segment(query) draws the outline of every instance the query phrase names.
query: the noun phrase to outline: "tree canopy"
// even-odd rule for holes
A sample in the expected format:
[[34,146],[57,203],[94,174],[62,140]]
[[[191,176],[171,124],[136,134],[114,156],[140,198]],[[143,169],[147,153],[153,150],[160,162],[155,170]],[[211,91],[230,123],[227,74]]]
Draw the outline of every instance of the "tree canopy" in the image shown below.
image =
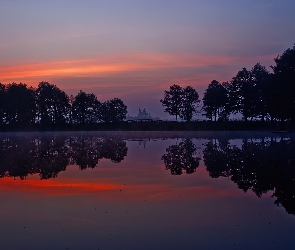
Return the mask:
[[103,103],[102,103],[100,111],[100,118],[103,122],[110,123],[115,123],[123,121],[125,119],[126,119],[127,110],[127,106],[125,105],[121,99],[115,98],[113,99],[112,99]]
[[69,96],[55,85],[47,82],[40,82],[37,88],[29,87],[25,84],[21,83],[17,84],[13,83],[6,85],[0,84],[0,126],[19,128],[29,127],[32,125],[39,124],[46,129],[47,128],[62,126],[66,124],[78,124],[82,125],[100,123],[121,122],[126,118],[127,110],[127,106],[119,98],[114,98],[101,104],[93,93],[88,94],[82,91],[75,96]]
[[50,84],[47,82],[40,82],[36,91],[38,112],[39,114],[40,123],[44,125],[53,124],[57,124],[59,125],[65,123],[68,117],[69,111],[69,98],[64,91],[61,91],[56,85]]
[[97,97],[93,94],[86,94],[85,92],[81,91],[74,97],[73,103],[72,101],[72,118],[74,123],[82,124],[83,125],[87,123],[96,123],[99,119],[99,109],[100,111],[101,104],[97,99]]
[[175,116],[177,121],[177,119],[181,113],[182,102],[183,94],[183,90],[179,85],[175,85],[175,84],[171,86],[169,91],[164,90],[164,99],[160,101],[165,108],[164,110],[171,115]]
[[177,121],[178,116],[189,122],[192,118],[194,113],[196,113],[197,109],[197,105],[199,102],[199,96],[196,90],[190,86],[183,88],[178,85],[173,84],[175,85],[170,86],[170,90],[168,91],[164,90],[164,99],[160,101],[165,108],[165,112],[169,113],[171,115],[175,116]]
[[227,95],[227,91],[226,87],[215,80],[213,80],[205,91],[203,99],[203,109],[205,112],[205,116],[211,120],[212,121],[214,117],[215,121],[222,118],[227,106],[228,100]]

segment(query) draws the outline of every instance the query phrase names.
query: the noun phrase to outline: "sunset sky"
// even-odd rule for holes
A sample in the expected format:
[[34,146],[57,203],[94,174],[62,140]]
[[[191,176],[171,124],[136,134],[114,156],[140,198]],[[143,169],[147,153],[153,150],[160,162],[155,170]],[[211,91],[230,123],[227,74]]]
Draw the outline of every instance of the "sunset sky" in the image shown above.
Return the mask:
[[47,81],[58,86],[68,94],[77,94],[79,90],[96,94],[101,101],[117,97],[122,99],[127,106],[130,115],[136,115],[139,108],[145,108],[154,116],[166,117],[160,102],[164,92],[173,84],[184,86],[190,85],[196,88],[202,98],[204,89],[214,78],[220,82],[230,80],[243,66],[249,69],[259,62],[270,70],[269,66],[274,64],[274,58],[288,48],[292,47],[295,41],[295,1],[287,0],[223,0],[115,0],[85,1],[71,0],[25,0],[0,0],[0,82],[4,84],[22,82],[36,87],[40,81]]

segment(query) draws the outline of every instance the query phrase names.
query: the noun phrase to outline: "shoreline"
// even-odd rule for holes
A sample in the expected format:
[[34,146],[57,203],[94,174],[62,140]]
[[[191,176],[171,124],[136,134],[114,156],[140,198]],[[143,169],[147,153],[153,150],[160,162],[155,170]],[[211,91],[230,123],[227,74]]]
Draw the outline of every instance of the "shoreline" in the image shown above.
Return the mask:
[[248,122],[240,121],[230,121],[222,122],[202,121],[182,122],[168,121],[153,121],[151,122],[134,122],[108,123],[103,123],[79,125],[78,124],[46,125],[35,124],[31,125],[4,125],[0,126],[0,132],[42,132],[59,131],[63,132],[80,131],[164,131],[185,131],[189,132],[200,131],[264,131],[279,133],[290,133],[295,131],[295,125],[288,122],[283,123],[283,124],[276,122],[246,121]]
[[271,131],[35,131],[31,132],[25,131],[18,131],[16,132],[0,132],[0,138],[13,137],[22,137],[26,138],[37,137],[87,137],[116,138],[126,140],[140,140],[144,139],[153,140],[179,139],[183,138],[194,139],[214,139],[218,138],[237,139],[259,139],[268,137],[270,138],[274,138],[295,137],[295,133],[293,132],[276,133]]

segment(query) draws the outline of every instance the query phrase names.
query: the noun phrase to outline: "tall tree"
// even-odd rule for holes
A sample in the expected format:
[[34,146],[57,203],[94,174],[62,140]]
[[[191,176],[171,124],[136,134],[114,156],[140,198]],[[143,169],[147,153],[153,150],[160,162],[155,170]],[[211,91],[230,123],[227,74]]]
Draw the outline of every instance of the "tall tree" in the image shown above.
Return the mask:
[[49,124],[62,124],[66,122],[69,118],[69,111],[70,107],[69,103],[69,99],[65,92],[60,90],[56,85],[50,84],[47,82],[40,82],[36,91],[38,111],[40,121],[42,125]]
[[72,117],[73,121],[80,124],[91,123],[95,123],[99,120],[98,114],[101,104],[97,99],[97,98],[93,93],[91,94],[86,94],[85,92],[81,91],[75,96],[75,97],[72,103]]
[[127,106],[125,105],[121,99],[115,98],[102,103],[102,104],[100,108],[100,118],[103,122],[108,123],[115,123],[123,121],[125,119],[126,119],[127,110]]
[[165,108],[165,112],[176,117],[176,121],[179,116],[180,116],[181,112],[182,104],[183,93],[183,89],[178,85],[173,84],[175,85],[171,86],[170,85],[170,90],[168,91],[165,90],[164,95],[164,99],[160,101]]
[[190,86],[188,86],[183,89],[183,92],[182,105],[181,110],[180,117],[187,121],[191,121],[193,114],[197,112],[197,106],[200,101],[199,98],[199,96],[196,90]]
[[272,90],[272,99],[275,117],[283,121],[291,118],[295,121],[295,44],[292,49],[290,48],[285,51],[282,55],[274,58],[276,65],[272,67],[274,73],[272,82],[271,86]]
[[243,119],[246,121],[250,118],[252,119],[256,114],[254,113],[255,109],[255,103],[254,105],[255,96],[255,92],[254,83],[251,72],[249,71],[245,68],[242,69],[242,70],[238,72],[236,76],[232,79],[231,83],[230,92],[232,110],[235,112],[239,112],[243,115]]
[[5,115],[6,99],[6,90],[5,85],[4,85],[0,83],[0,124],[4,124]]
[[31,88],[27,88],[26,84],[20,83],[21,84],[12,83],[7,86],[6,92],[6,96],[5,100],[6,122],[11,125],[16,124],[26,125],[31,124],[35,122],[36,111],[35,96],[34,90]]
[[258,63],[252,68],[251,73],[251,75],[254,86],[253,98],[254,104],[255,114],[260,117],[263,122],[269,112],[270,106],[268,94],[270,81],[270,76],[271,78],[270,72],[267,71],[266,68],[259,63]]
[[224,85],[220,84],[217,80],[213,80],[205,91],[203,99],[203,109],[205,112],[205,116],[211,120],[212,121],[214,116],[215,121],[218,119],[222,117],[222,115],[225,111],[225,110],[227,103],[227,90]]

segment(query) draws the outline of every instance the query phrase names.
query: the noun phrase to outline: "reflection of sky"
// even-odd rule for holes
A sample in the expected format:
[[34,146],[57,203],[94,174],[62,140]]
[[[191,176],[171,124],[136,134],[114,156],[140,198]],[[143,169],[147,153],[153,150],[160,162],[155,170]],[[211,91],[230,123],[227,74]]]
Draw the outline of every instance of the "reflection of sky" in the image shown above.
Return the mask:
[[157,1],[153,0],[99,1],[30,1],[11,0],[10,1],[1,1],[0,20],[1,39],[0,44],[0,81],[5,84],[13,81],[17,82],[21,81],[34,86],[40,81],[44,80],[55,84],[70,94],[76,94],[80,89],[97,94],[100,100],[116,97],[122,98],[129,108],[131,115],[136,114],[138,107],[146,107],[153,115],[164,115],[159,102],[165,89],[174,83],[182,85],[192,85],[201,93],[207,84],[214,79],[221,81],[230,80],[243,66],[250,68],[259,62],[268,67],[273,64],[273,59],[294,43],[294,1],[288,0],[235,1],[231,0],[222,1],[212,0]]
[[38,176],[30,176],[24,181],[5,178],[0,179],[0,220],[1,248],[6,249],[141,249],[193,249],[197,246],[202,249],[288,249],[293,241],[293,232],[295,227],[292,215],[287,215],[283,208],[276,207],[268,193],[259,199],[250,192],[244,193],[231,181],[224,178],[210,179],[202,161],[194,174],[177,176],[172,176],[170,171],[166,170],[161,160],[166,148],[180,142],[170,139],[163,141],[148,141],[145,148],[136,141],[127,141],[128,154],[119,165],[104,159],[99,162],[97,168],[80,171],[77,166],[69,166],[66,171],[60,172],[57,178],[41,181]]

